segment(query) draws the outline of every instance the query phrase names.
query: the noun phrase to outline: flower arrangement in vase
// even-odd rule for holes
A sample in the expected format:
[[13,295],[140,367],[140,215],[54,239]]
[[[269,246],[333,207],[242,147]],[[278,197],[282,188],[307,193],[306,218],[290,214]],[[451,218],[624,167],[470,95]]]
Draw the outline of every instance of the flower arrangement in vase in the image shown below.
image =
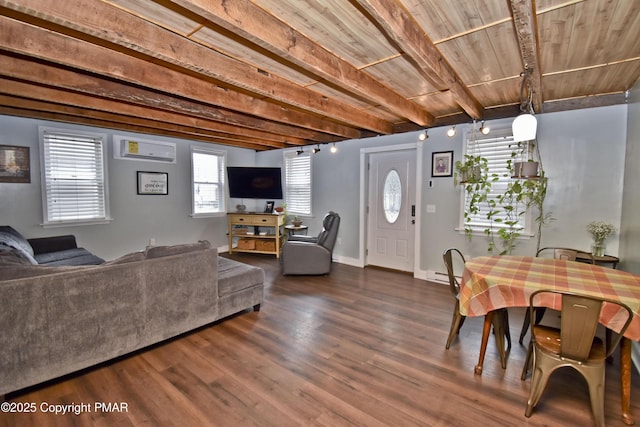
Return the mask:
[[592,254],[595,256],[604,256],[606,248],[605,241],[609,236],[615,234],[616,230],[617,231],[614,225],[600,221],[592,221],[587,225],[587,229],[593,238]]

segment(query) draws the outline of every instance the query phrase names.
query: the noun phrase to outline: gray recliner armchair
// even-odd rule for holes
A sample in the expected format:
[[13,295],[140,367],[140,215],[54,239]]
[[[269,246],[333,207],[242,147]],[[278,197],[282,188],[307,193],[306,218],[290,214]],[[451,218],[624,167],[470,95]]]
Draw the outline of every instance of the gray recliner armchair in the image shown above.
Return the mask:
[[334,212],[328,212],[323,219],[323,228],[317,236],[304,236],[298,235],[290,236],[287,242],[283,245],[281,257],[282,275],[322,275],[330,272],[332,260],[332,253],[337,237],[340,221],[340,216]]

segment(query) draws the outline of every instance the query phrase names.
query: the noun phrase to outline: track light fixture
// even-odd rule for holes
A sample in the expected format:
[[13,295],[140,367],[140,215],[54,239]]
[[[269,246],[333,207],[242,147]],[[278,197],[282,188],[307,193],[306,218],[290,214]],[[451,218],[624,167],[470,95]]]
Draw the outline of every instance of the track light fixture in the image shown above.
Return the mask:
[[297,155],[302,155],[304,152],[304,150],[302,149],[298,149],[297,151]]
[[485,121],[484,120],[481,122],[481,126],[480,129],[479,129],[482,134],[486,135],[490,133],[490,127],[485,125]]
[[447,135],[448,137],[452,137],[456,135],[457,131],[456,130],[456,126],[454,125],[447,131]]
[[425,128],[418,136],[419,140],[423,141],[429,138],[428,132]]
[[331,153],[335,153],[337,152],[337,148],[335,143],[333,143],[332,147],[331,145],[330,151]]
[[319,144],[317,147],[312,149],[312,153],[315,154],[316,154],[321,151],[320,146],[319,148]]

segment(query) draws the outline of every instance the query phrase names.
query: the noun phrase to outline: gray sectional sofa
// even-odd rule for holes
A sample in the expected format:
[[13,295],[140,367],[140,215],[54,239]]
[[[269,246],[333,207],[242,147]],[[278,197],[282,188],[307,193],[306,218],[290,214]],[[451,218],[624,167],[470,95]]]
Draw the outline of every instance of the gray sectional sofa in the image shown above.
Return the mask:
[[68,374],[157,343],[247,309],[259,310],[263,299],[264,273],[262,269],[218,256],[216,249],[204,241],[191,244],[152,247],[99,265],[83,266],[43,266],[30,264],[12,248],[0,248],[0,374],[0,396]]

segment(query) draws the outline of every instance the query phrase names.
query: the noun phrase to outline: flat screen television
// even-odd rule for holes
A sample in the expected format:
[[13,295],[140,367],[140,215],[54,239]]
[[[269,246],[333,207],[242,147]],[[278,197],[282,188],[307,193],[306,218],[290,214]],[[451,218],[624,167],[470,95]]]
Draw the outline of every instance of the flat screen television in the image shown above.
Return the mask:
[[227,172],[229,191],[229,197],[233,198],[250,199],[283,199],[281,172],[281,168],[277,167],[227,167]]

